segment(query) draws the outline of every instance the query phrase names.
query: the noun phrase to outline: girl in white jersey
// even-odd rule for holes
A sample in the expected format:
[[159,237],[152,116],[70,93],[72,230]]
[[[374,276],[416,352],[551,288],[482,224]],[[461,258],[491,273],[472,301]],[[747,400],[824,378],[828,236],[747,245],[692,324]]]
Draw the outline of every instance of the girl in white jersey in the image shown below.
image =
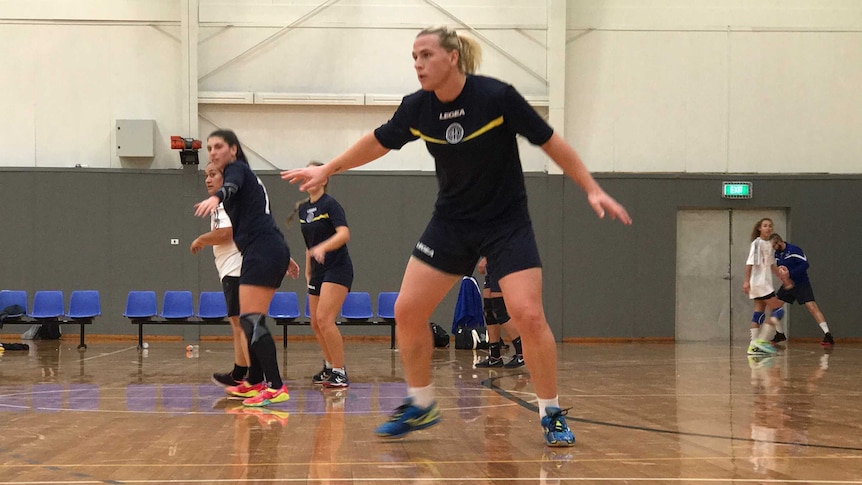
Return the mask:
[[[776,297],[771,276],[777,273],[773,249],[769,239],[773,231],[773,221],[768,218],[763,218],[756,223],[752,232],[752,241],[748,258],[747,257],[743,290],[754,302],[754,312],[752,316],[750,331],[751,338],[747,354],[752,355],[774,354],[778,350],[768,341],[780,330],[780,321],[784,314],[783,303]],[[765,311],[767,307],[771,313],[770,318],[766,319]]]

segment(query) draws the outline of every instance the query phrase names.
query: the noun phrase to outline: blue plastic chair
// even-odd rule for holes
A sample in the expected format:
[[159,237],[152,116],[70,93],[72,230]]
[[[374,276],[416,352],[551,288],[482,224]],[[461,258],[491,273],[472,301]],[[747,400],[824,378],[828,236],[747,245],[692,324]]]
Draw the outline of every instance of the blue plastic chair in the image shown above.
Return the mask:
[[279,322],[291,322],[300,316],[298,295],[294,292],[276,292],[271,301],[268,311],[268,316]]
[[76,290],[71,293],[70,299],[69,310],[66,315],[72,323],[78,323],[80,327],[79,335],[80,339],[78,349],[86,349],[85,338],[85,324],[91,324],[94,318],[101,315],[100,296],[98,290]]
[[228,317],[226,300],[223,292],[216,291],[210,292],[201,292],[199,298],[199,304],[197,316],[201,319],[206,320],[222,320]]
[[366,292],[348,292],[342,306],[341,313],[342,319],[347,321],[356,323],[367,322],[373,319],[374,315],[373,313],[370,295]]
[[310,300],[309,295],[307,292],[306,295],[304,313],[305,318],[309,319],[311,318],[310,311]]
[[[283,338],[283,348],[287,349],[287,324],[302,323],[296,321],[300,316],[300,312],[298,295],[294,292],[276,292],[271,301],[268,311],[268,316],[275,320],[277,324],[282,326]],[[306,314],[308,310],[308,299],[306,296]]]
[[76,290],[71,293],[69,308],[67,315],[70,319],[90,319],[101,315],[100,296],[98,290]]
[[396,300],[398,296],[398,292],[381,292],[378,296],[378,309],[377,314],[379,323],[386,323],[390,325],[390,348],[395,350],[395,319],[394,308]]
[[382,321],[394,320],[395,316],[394,311],[394,306],[399,292],[381,292],[378,296],[378,307],[377,316]]
[[124,316],[131,319],[131,323],[138,325],[138,349],[142,349],[143,345],[143,321],[148,321],[157,314],[157,306],[156,295],[154,291],[130,291],[127,297],[126,305]]
[[26,291],[22,290],[0,290],[0,311],[10,306],[17,305],[23,309],[23,313],[10,315],[6,316],[12,318],[24,316],[27,312],[28,308],[28,296]]
[[125,310],[123,316],[132,319],[144,319],[151,318],[157,315],[157,303],[155,291],[130,291],[127,297]]
[[64,315],[64,303],[63,292],[58,290],[50,291],[37,291],[34,296],[33,306],[32,311],[28,314],[31,318],[48,320],[51,319],[58,319]]
[[189,291],[166,291],[164,295],[161,317],[167,319],[186,319],[194,316],[194,309],[192,293]]

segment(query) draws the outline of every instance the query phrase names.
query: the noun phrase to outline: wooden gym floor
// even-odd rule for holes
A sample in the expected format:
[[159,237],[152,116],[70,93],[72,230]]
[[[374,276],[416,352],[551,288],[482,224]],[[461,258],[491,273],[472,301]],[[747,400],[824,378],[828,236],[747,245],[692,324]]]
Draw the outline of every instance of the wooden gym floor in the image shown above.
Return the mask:
[[541,437],[530,380],[525,369],[475,369],[472,365],[486,353],[451,349],[434,351],[435,382],[443,419],[440,424],[397,441],[382,441],[372,431],[402,399],[405,391],[398,352],[389,350],[387,342],[347,342],[346,349],[352,386],[346,391],[324,392],[309,383],[322,362],[314,342],[291,342],[286,353],[278,346],[282,372],[290,388],[291,401],[265,409],[245,409],[208,380],[213,371],[226,371],[233,360],[230,342],[202,342],[197,353],[187,354],[183,342],[151,342],[149,350],[139,352],[132,343],[92,341],[86,351],[75,350],[75,335],[62,341],[32,341],[30,351],[8,351],[0,356],[0,484],[255,484],[278,483],[312,484],[723,483],[862,483],[862,344],[840,342],[829,352],[814,342],[792,342],[775,358],[748,360],[744,345],[667,343],[559,344],[560,398],[578,442],[571,448],[547,448]]

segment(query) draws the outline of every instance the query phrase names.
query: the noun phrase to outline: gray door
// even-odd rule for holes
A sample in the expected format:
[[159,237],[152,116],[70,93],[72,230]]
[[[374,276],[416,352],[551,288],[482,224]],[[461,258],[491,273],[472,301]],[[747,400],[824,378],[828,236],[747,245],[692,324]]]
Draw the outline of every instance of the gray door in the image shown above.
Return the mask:
[[775,231],[786,238],[786,211],[772,209],[726,210],[682,210],[678,212],[677,223],[676,306],[675,337],[677,341],[731,341],[748,339],[752,305],[748,297],[742,290],[746,261],[751,240],[750,236],[755,223],[762,217],[770,217],[775,225]]

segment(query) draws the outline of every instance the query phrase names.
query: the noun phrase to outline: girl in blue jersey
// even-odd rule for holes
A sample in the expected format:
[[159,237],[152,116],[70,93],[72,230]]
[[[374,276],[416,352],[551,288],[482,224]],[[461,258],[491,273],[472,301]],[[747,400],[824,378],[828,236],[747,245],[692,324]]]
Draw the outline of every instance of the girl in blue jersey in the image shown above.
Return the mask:
[[438,423],[439,411],[435,403],[431,372],[432,340],[428,321],[433,311],[463,274],[471,274],[481,254],[487,257],[492,277],[499,282],[511,319],[522,336],[523,354],[534,384],[546,443],[550,446],[571,446],[575,439],[566,422],[557,395],[556,342],[543,312],[541,263],[527,207],[527,199],[516,139],[518,133],[544,150],[587,195],[588,202],[599,217],[608,216],[625,224],[632,223],[627,211],[598,185],[573,149],[535,111],[512,86],[495,79],[474,74],[482,56],[477,41],[446,27],[430,27],[420,32],[413,43],[414,66],[422,90],[406,96],[392,118],[325,165],[282,172],[282,179],[301,183],[300,190],[322,186],[331,175],[368,163],[411,141],[422,139],[435,160],[439,189],[433,216],[408,261],[395,309],[397,337],[408,386],[408,398],[376,432],[380,437],[397,437]]
[[250,168],[236,134],[229,130],[217,130],[207,138],[207,149],[210,161],[214,166],[222,170],[224,182],[215,194],[195,205],[195,216],[208,218],[222,202],[233,225],[233,239],[243,258],[239,282],[240,322],[249,346],[250,367],[245,381],[239,385],[227,387],[226,393],[244,398],[243,404],[249,406],[262,406],[289,400],[289,393],[280,376],[275,344],[265,322],[265,315],[276,289],[280,286],[286,271],[294,278],[298,277],[299,268],[290,256],[289,249],[270,212],[269,200],[264,185]]
[[[350,233],[343,208],[335,199],[325,192],[326,184],[308,189],[309,198],[300,202],[294,212],[288,219],[288,224],[298,214],[301,224],[301,230],[306,246],[306,275],[309,299],[309,310],[312,328],[324,355],[324,368],[312,377],[312,382],[328,388],[343,388],[349,386],[344,360],[344,352],[342,336],[336,324],[336,320],[353,282],[353,265],[346,245],[350,238]],[[320,162],[311,162],[308,166],[321,166]]]

